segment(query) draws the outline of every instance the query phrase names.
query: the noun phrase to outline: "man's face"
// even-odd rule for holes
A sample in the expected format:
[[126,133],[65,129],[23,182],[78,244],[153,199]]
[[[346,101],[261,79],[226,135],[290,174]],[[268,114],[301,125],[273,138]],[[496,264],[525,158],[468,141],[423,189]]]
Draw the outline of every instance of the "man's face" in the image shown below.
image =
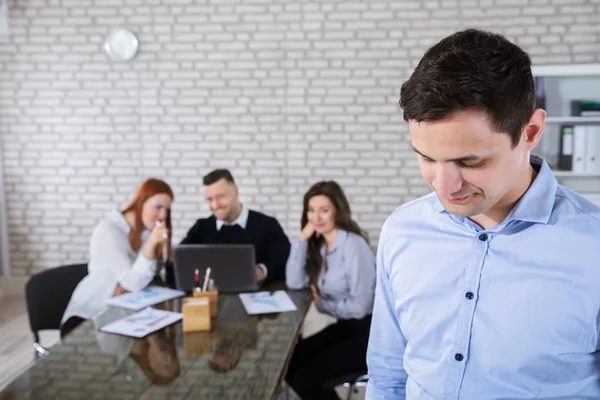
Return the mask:
[[230,223],[237,217],[236,212],[239,203],[237,187],[223,178],[218,181],[205,187],[205,197],[208,203],[209,208],[213,214],[218,219]]
[[497,206],[504,206],[503,202],[514,186],[529,160],[530,143],[523,138],[516,147],[512,148],[509,134],[494,132],[484,111],[470,110],[457,112],[440,121],[418,123],[412,120],[408,124],[413,148],[418,154],[421,173],[430,186],[436,193],[445,209],[450,213],[466,217],[472,217],[483,213]]

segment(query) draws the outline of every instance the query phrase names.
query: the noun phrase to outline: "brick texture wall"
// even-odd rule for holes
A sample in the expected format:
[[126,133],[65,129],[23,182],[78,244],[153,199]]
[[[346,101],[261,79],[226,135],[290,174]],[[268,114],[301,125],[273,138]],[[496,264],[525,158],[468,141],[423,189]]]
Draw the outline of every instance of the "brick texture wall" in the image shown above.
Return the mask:
[[[8,0],[11,36],[0,38],[0,129],[13,275],[25,275],[62,263],[86,260],[90,231],[106,211],[124,205],[138,184],[149,175],[167,179],[177,193],[174,206],[175,238],[179,240],[195,219],[208,213],[202,194],[201,176],[214,167],[230,167],[238,180],[243,201],[251,207],[277,216],[289,235],[295,236],[299,228],[301,196],[312,182],[325,178],[335,179],[346,189],[357,220],[369,233],[375,246],[381,224],[394,207],[427,192],[408,142],[406,129],[397,105],[399,89],[428,46],[455,30],[476,26],[500,32],[524,46],[536,63],[600,62],[600,0],[383,0],[361,1],[337,0]],[[101,49],[104,37],[110,28],[125,26],[137,33],[141,44],[139,56],[130,63],[112,63]]]

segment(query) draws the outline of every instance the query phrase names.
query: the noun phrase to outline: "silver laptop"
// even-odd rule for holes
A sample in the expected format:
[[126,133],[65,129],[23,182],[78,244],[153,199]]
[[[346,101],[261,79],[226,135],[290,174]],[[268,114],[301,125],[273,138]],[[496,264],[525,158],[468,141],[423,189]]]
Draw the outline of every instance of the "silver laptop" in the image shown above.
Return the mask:
[[214,279],[214,284],[220,292],[236,292],[255,291],[259,288],[256,279],[256,273],[255,250],[253,245],[249,244],[187,244],[175,246],[173,254],[175,282],[177,289],[192,292],[195,283],[194,274],[198,268],[202,280],[208,267],[212,268],[210,278]]

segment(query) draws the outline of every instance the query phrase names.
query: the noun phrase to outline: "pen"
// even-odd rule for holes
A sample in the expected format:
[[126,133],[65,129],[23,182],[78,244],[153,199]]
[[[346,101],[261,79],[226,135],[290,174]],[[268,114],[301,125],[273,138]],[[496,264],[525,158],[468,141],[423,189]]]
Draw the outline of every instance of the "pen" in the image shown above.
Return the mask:
[[[162,224],[162,222],[158,220],[155,221],[155,226],[161,226]],[[163,233],[162,236],[164,240],[168,240],[168,235],[167,233]]]
[[194,282],[195,282],[194,286],[194,290],[197,292],[199,292],[201,290],[200,285],[199,274],[199,270],[197,269],[195,269],[194,274]]
[[207,286],[208,284],[211,271],[211,269],[212,268],[208,267],[205,274],[203,288],[202,287],[202,292],[206,292],[207,290]]

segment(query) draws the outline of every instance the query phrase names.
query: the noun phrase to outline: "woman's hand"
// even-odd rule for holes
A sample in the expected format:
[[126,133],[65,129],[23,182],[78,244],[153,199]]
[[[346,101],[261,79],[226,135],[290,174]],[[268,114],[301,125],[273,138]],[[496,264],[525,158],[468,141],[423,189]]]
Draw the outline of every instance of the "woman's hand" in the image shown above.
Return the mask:
[[[301,240],[307,240],[315,233],[315,229],[313,225],[309,222],[307,222],[307,223],[301,232],[300,237]],[[317,235],[318,237],[318,232]]]
[[169,233],[164,222],[157,221],[149,236],[148,241],[152,241],[154,244],[154,246],[164,243],[169,238],[168,233]]
[[168,238],[168,230],[163,222],[156,224],[151,231],[146,243],[143,248],[142,253],[146,259],[151,260],[156,259],[155,252],[156,246],[157,246],[165,242]]
[[127,290],[123,288],[120,284],[117,284],[117,285],[111,297],[115,297],[128,292]]
[[310,287],[312,295],[313,300],[315,304],[318,304],[323,298],[319,293],[319,292],[315,284],[311,284]]

